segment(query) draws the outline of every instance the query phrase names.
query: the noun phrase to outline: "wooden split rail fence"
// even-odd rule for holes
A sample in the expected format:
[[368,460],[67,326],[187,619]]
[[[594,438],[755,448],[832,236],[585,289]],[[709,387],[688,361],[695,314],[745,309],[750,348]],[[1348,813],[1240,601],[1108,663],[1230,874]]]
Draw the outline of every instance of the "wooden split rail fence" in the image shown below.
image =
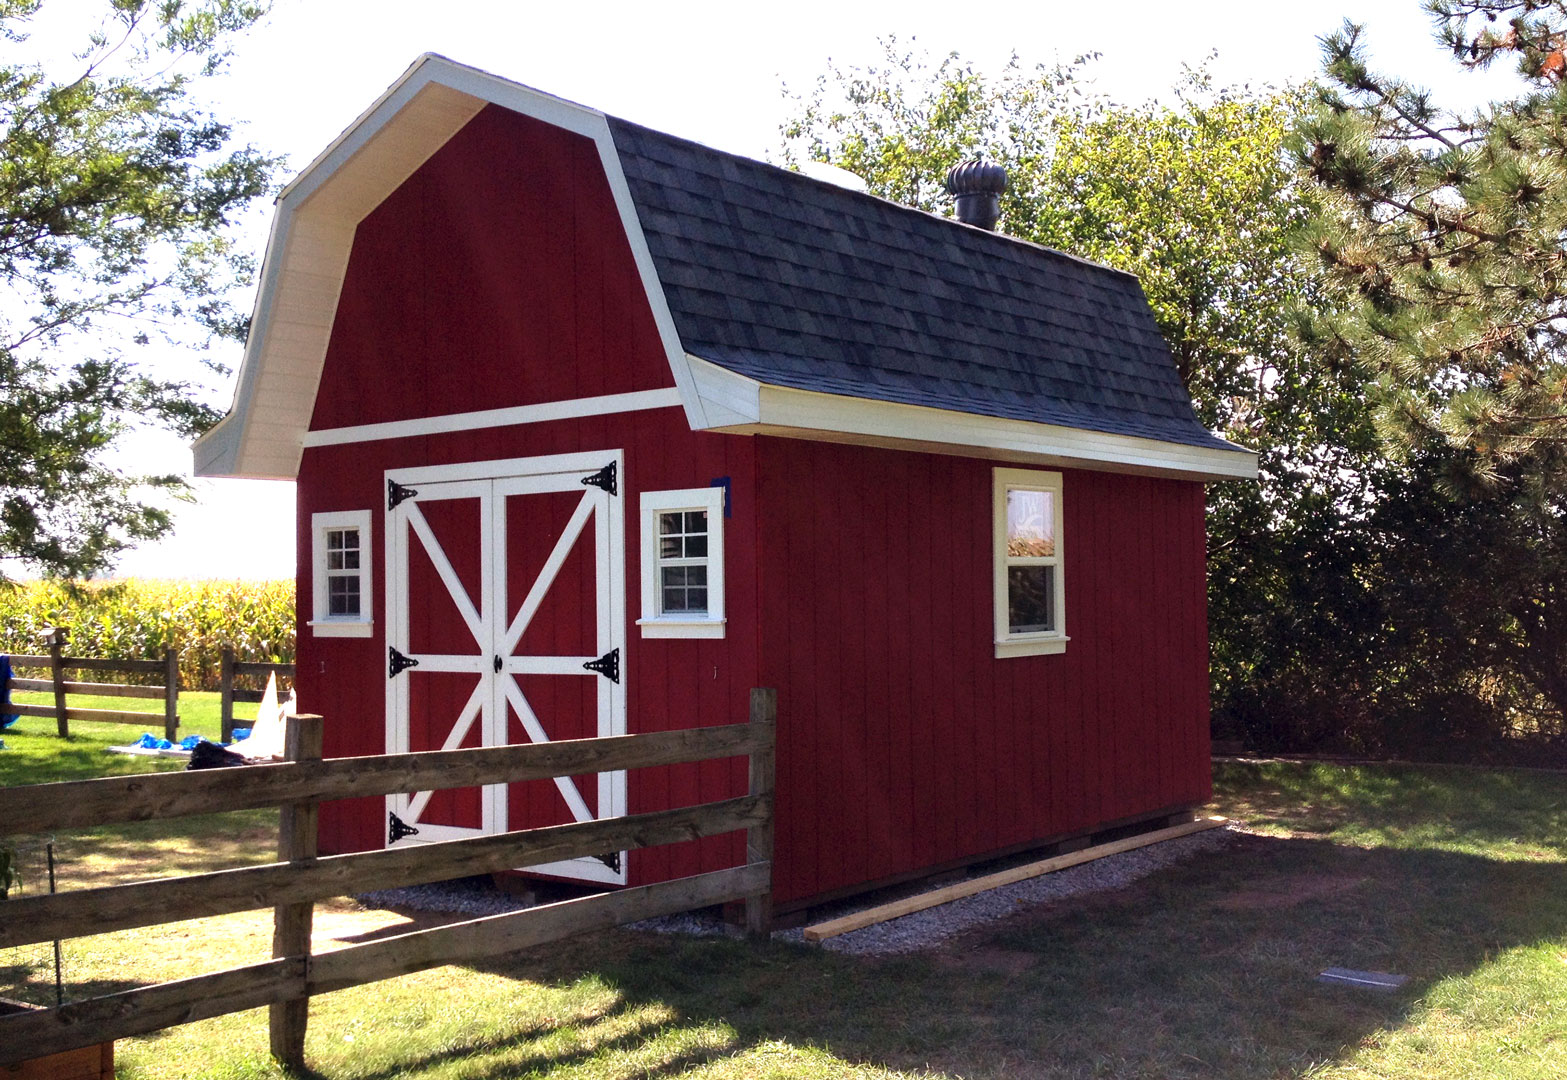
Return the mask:
[[[64,656],[67,633],[62,627],[47,632],[43,640],[49,650],[48,655],[11,655],[12,667],[49,669],[48,679],[11,678],[11,691],[54,692],[54,705],[9,704],[4,708],[7,713],[20,716],[54,718],[61,738],[69,736],[69,720],[109,722],[144,725],[159,719],[156,713],[72,707],[66,702],[67,693],[138,699],[155,699],[164,701],[163,721],[164,737],[171,741],[178,739],[179,715],[178,711],[179,673],[177,650],[169,649],[162,660],[125,660]],[[162,675],[163,685],[145,685],[72,681],[66,678],[66,671],[79,671]]]
[[[61,627],[48,631],[43,640],[49,650],[48,654],[10,656],[13,668],[47,669],[49,678],[11,678],[11,691],[54,693],[53,705],[12,704],[5,709],[9,714],[55,719],[59,736],[69,736],[69,720],[149,725],[161,718],[155,712],[82,708],[68,705],[67,694],[159,700],[164,702],[162,720],[165,738],[174,742],[179,736],[179,650],[167,649],[163,660],[90,658],[63,655],[68,633]],[[239,662],[231,648],[224,648],[220,668],[221,742],[232,742],[235,703],[260,703],[264,692],[235,685],[244,677],[262,677],[272,674],[292,680],[295,669],[293,663]],[[67,671],[80,671],[162,675],[162,686],[74,681],[67,678]]]
[[[302,1066],[309,997],[447,964],[483,959],[592,930],[723,903],[745,901],[748,931],[765,935],[770,923],[776,693],[752,690],[750,723],[549,743],[322,760],[322,718],[304,715],[287,720],[288,760],[275,764],[0,788],[0,836],[39,833],[114,823],[280,805],[278,863],[0,901],[0,948],[269,907],[274,909],[274,960],[0,1018],[0,1066],[263,1005],[270,1006],[271,1052],[286,1065]],[[516,782],[736,757],[749,757],[749,792],[743,796],[677,809],[354,854],[318,857],[315,845],[318,801]],[[745,829],[747,863],[733,868],[422,930],[316,955],[310,950],[313,904],[332,897],[697,839]]]

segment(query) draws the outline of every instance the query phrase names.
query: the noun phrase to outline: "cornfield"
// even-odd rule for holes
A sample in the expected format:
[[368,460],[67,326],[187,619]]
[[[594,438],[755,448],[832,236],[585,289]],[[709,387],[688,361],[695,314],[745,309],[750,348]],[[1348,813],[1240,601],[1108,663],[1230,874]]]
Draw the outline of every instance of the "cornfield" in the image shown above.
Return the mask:
[[[131,579],[119,581],[82,583],[41,581],[0,584],[0,654],[35,654],[45,651],[40,639],[45,629],[58,626],[68,629],[68,655],[122,659],[161,659],[168,647],[179,649],[182,690],[217,690],[222,649],[230,646],[242,662],[293,662],[295,654],[295,590],[293,581],[192,581]],[[158,682],[155,676],[134,678],[115,674],[116,681]]]

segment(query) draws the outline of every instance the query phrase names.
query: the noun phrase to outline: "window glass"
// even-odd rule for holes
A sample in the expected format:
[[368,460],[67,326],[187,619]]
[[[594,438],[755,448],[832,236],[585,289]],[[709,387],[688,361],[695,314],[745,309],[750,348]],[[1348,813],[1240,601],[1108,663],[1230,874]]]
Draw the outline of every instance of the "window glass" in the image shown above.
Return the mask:
[[1018,634],[1048,632],[1054,628],[1053,606],[1054,594],[1054,566],[1008,566],[1008,615],[1009,633]]
[[1049,557],[1055,555],[1053,492],[1012,489],[1007,491],[1007,553],[1009,557]]

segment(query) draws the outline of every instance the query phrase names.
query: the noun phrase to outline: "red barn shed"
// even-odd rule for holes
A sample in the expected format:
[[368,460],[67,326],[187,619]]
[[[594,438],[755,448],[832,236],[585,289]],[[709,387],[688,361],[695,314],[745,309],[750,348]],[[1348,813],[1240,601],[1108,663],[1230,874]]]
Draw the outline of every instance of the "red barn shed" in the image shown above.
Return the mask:
[[[280,195],[233,410],[195,449],[198,475],[298,479],[298,692],[306,708],[326,715],[329,756],[462,747],[736,722],[752,686],[779,692],[775,899],[785,907],[1195,806],[1210,796],[1203,484],[1255,474],[1254,456],[1200,426],[1135,278],[1096,264],[627,123],[435,56],[426,56]],[[743,760],[330,805],[322,811],[321,846],[338,853],[663,808],[743,793]],[[534,869],[599,884],[640,884],[742,861],[738,836]]]

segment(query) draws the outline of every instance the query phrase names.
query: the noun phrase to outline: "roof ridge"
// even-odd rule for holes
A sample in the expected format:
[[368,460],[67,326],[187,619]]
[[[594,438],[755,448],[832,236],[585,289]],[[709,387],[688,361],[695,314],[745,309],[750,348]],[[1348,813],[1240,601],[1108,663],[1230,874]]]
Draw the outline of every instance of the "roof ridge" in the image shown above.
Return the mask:
[[624,125],[663,139],[675,141],[699,148],[706,153],[730,159],[751,167],[759,167],[775,171],[820,191],[832,193],[833,197],[867,200],[882,207],[889,208],[923,222],[939,222],[968,232],[981,243],[1000,241],[1138,281],[1138,274],[1082,256],[1000,231],[982,229],[947,216],[920,209],[885,197],[844,187],[809,176],[800,171],[713,146],[696,139],[678,135],[606,113],[605,117],[612,125]]

